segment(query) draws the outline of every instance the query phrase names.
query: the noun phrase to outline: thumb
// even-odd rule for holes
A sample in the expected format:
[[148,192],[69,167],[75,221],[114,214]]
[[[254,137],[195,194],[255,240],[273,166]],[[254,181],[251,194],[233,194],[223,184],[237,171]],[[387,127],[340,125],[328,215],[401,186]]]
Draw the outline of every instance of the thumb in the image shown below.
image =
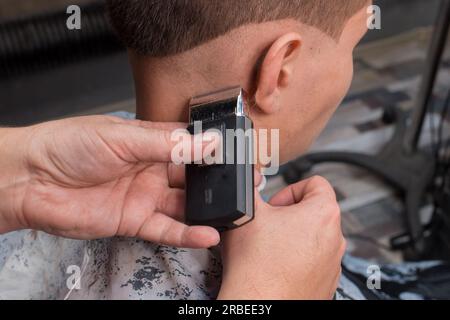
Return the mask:
[[[118,133],[115,137],[113,144],[107,143],[111,147],[128,161],[141,162],[172,162],[180,164],[198,161],[212,154],[220,144],[220,137],[209,134],[204,134],[197,136],[193,136],[185,129],[180,128],[172,130],[155,127],[146,127],[124,124],[119,124],[119,128],[112,128]],[[107,138],[103,137],[104,141]]]
[[278,207],[285,206],[289,206],[303,203],[304,201],[311,200],[319,199],[321,201],[326,201],[331,200],[336,201],[336,196],[334,191],[332,187],[329,182],[325,179],[319,176],[315,176],[313,177],[288,186],[272,197],[270,201],[269,200],[270,205]]

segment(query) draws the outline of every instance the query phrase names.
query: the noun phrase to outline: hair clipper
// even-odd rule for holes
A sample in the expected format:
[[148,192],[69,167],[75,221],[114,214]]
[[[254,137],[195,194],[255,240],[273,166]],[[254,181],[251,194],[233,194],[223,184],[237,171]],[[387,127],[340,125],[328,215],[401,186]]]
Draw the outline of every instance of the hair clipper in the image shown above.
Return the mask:
[[251,221],[254,217],[254,192],[253,123],[247,114],[248,108],[246,101],[246,93],[239,86],[192,98],[190,105],[190,125],[188,129],[191,134],[198,134],[195,129],[200,122],[202,132],[212,129],[218,130],[222,137],[221,163],[209,165],[202,163],[186,165],[186,222],[191,225],[204,225],[213,227],[220,231],[225,231],[239,227]]

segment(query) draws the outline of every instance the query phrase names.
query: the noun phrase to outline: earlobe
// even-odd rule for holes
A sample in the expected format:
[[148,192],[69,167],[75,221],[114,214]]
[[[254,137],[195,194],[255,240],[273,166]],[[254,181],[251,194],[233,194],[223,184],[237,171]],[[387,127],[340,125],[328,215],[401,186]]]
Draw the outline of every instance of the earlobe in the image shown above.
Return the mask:
[[292,80],[292,75],[294,71],[296,59],[301,49],[301,36],[297,33],[288,33],[277,39],[272,45],[267,52],[260,67],[255,94],[255,101],[261,111],[268,114],[272,114],[278,111],[281,107],[280,102],[283,88],[289,86]]

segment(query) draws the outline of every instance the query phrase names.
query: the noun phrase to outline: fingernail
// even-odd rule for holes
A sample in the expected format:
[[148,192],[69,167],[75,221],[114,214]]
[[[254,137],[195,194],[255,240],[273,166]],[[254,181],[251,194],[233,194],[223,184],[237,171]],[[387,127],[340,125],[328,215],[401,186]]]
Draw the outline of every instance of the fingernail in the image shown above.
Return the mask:
[[261,181],[259,185],[258,186],[257,190],[260,192],[262,192],[265,188],[267,183],[267,179],[263,174],[261,177]]

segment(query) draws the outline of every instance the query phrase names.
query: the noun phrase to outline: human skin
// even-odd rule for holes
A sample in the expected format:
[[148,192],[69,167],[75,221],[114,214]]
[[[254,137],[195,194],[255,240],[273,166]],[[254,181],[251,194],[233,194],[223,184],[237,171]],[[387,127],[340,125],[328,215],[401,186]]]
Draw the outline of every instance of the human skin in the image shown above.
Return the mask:
[[307,150],[333,114],[347,92],[353,76],[353,50],[367,30],[368,15],[365,7],[349,20],[339,40],[332,39],[317,29],[306,26],[295,20],[283,20],[244,26],[201,46],[175,56],[164,58],[156,58],[140,56],[130,51],[130,57],[135,81],[138,119],[161,122],[188,122],[188,104],[191,97],[225,88],[241,85],[255,100],[250,102],[249,113],[257,129],[280,129],[280,162],[284,163],[297,157]]
[[333,188],[325,179],[316,176],[288,187],[278,193],[266,204],[257,193],[255,201],[258,215],[254,222],[224,236],[223,263],[223,274],[221,290],[218,298],[223,300],[238,299],[328,299],[333,297],[341,274],[340,262],[347,246],[340,227],[340,211]]
[[[353,74],[353,50],[367,30],[368,8],[364,7],[348,21],[339,40],[333,39],[318,30],[307,26],[295,20],[282,20],[244,26],[192,50],[172,57],[162,58],[142,57],[130,51],[130,61],[133,67],[137,96],[138,118],[157,121],[177,121],[186,122],[188,117],[188,101],[193,96],[240,84],[253,97],[249,111],[256,129],[280,129],[280,162],[286,162],[305,152],[323,128],[341,102],[349,88]],[[256,196],[256,218],[252,223],[224,235],[223,255],[224,273],[219,299],[329,299],[333,297],[340,274],[340,262],[345,250],[345,244],[340,225],[340,213],[334,192],[328,182],[320,177],[284,189],[267,204]]]
[[[332,188],[327,181],[319,177],[315,177],[309,180],[300,182],[279,192],[266,204],[257,196],[257,215],[254,223],[233,231],[225,236],[224,257],[224,276],[219,299],[329,299],[333,297],[340,277],[340,263],[345,250],[346,243],[341,231],[339,206]],[[326,69],[311,74],[310,78],[313,83],[316,76],[320,90],[314,90],[314,84],[311,84],[311,92],[316,92],[317,110],[302,111],[312,116],[306,125],[307,131],[302,128],[287,128],[286,132],[294,132],[293,137],[298,136],[305,137],[306,141],[312,141],[332,114],[346,92],[353,74],[352,51],[366,31],[367,14],[365,9],[350,19],[339,42],[327,50],[322,66]],[[287,138],[290,134],[285,135],[286,141],[279,143],[286,148],[290,145],[300,151],[304,142],[293,141]],[[284,119],[282,108],[277,107],[280,118]],[[334,88],[332,82],[327,77],[327,69],[335,83]],[[286,118],[284,127],[294,123]],[[255,273],[256,264],[261,271]],[[286,151],[285,156],[290,157],[290,153]],[[270,63],[267,67],[270,74]]]
[[[26,228],[32,228],[67,237],[90,239],[117,235],[136,236],[154,242],[184,247],[207,247],[219,243],[217,231],[207,227],[188,227],[183,224],[183,180],[181,170],[170,169],[168,164],[171,145],[168,138],[173,127],[156,122],[187,122],[187,101],[193,96],[240,83],[255,99],[249,113],[257,129],[280,129],[281,162],[285,162],[306,151],[341,101],[351,81],[353,49],[366,30],[366,13],[365,8],[349,20],[339,41],[330,38],[318,31],[291,19],[245,26],[204,45],[174,57],[159,59],[138,56],[130,52],[136,84],[139,118],[155,122],[129,121],[108,117],[93,117],[69,119],[24,128],[0,129],[0,147],[3,153],[0,164],[4,173],[0,179],[0,198],[8,201],[0,201],[0,233]],[[311,298],[330,298],[335,289],[340,270],[340,262],[345,246],[340,226],[339,213],[334,193],[328,183],[319,177],[287,188],[267,204],[256,198],[256,221],[226,235],[224,243],[224,277],[219,298],[284,298],[288,299]],[[278,250],[270,250],[270,244],[275,244]]]
[[[184,224],[184,167],[171,164],[171,151],[175,144],[171,139],[172,131],[186,126],[178,123],[155,123],[104,116],[89,116],[49,122],[22,128],[0,128],[0,149],[2,153],[0,160],[0,234],[21,229],[34,229],[65,237],[80,239],[93,239],[117,236],[137,237],[156,243],[180,247],[206,248],[216,245],[220,239],[218,232],[211,227],[195,226],[189,227]],[[204,143],[205,149],[216,142],[208,139]],[[186,133],[187,140],[193,138]]]

